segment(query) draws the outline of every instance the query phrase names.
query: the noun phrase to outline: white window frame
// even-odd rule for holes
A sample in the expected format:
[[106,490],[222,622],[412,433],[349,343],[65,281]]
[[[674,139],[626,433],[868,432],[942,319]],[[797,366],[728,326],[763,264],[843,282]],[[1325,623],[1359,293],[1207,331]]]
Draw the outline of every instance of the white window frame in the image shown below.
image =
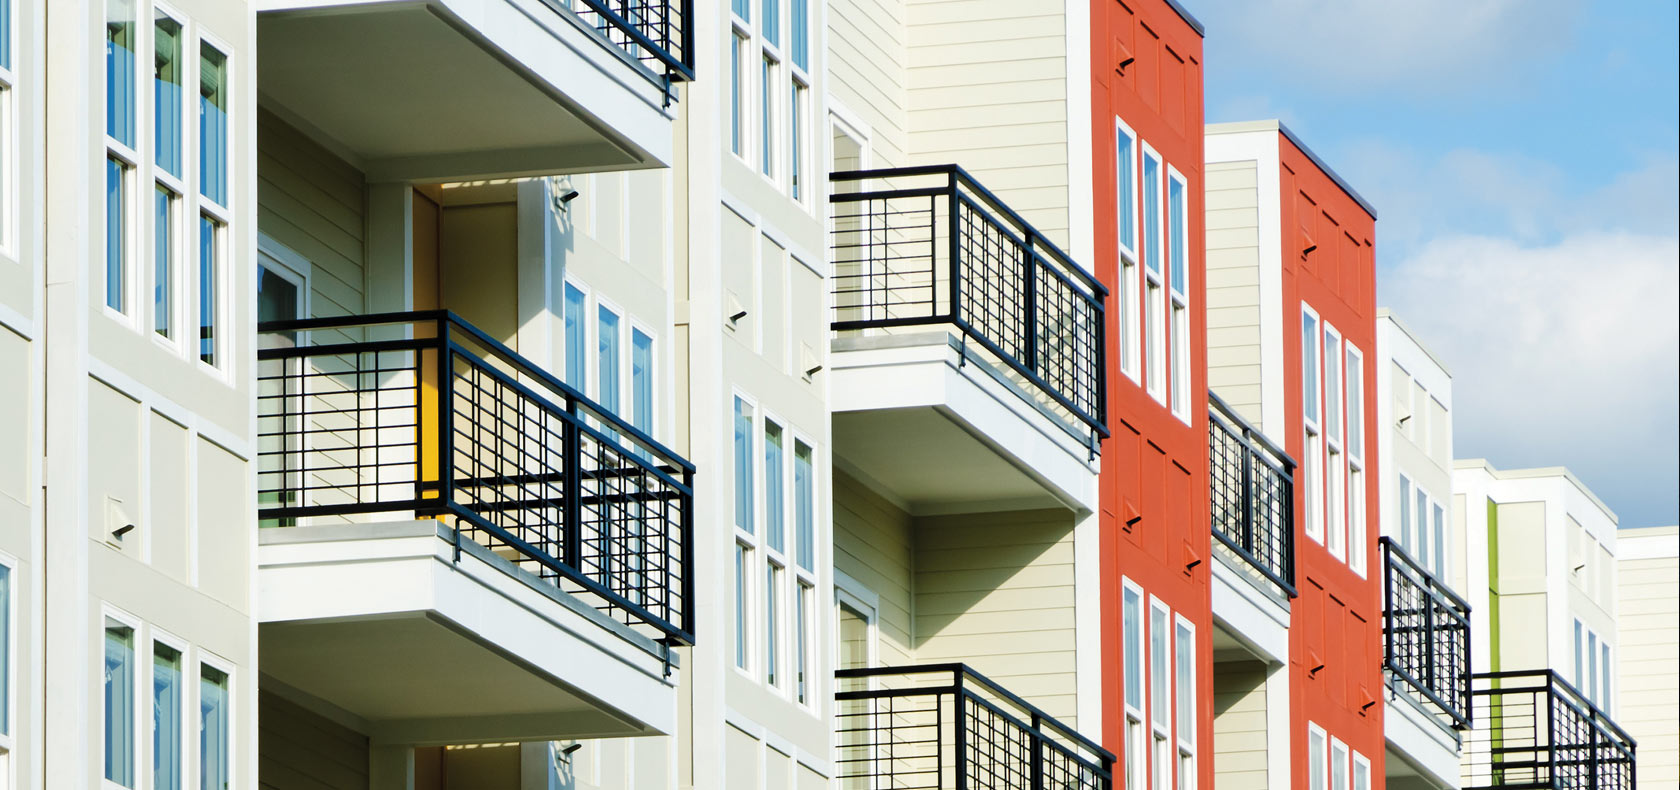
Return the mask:
[[649,375],[652,379],[648,427],[642,430],[656,441],[660,441],[662,406],[660,379],[661,363],[661,337],[650,325],[633,316],[621,314],[621,321],[625,323],[624,334],[626,339],[623,392],[626,396],[623,412],[620,416],[626,423],[634,426],[635,410],[635,383],[634,372],[635,336],[638,331],[650,341]]
[[[760,458],[762,434],[761,409],[757,401],[742,391],[734,389],[730,401],[731,462],[734,467],[735,402],[738,398],[749,410],[748,429],[748,457],[751,477],[755,490],[751,493],[752,501],[749,506],[754,522],[751,533],[734,523],[735,489],[731,488],[731,523],[735,541],[731,551],[745,550],[739,581],[732,585],[732,596],[739,598],[736,612],[745,615],[733,618],[737,638],[742,644],[736,647],[744,654],[729,662],[736,672],[748,680],[758,682],[760,644],[757,625],[760,621],[758,588],[759,548],[763,530],[759,503],[761,499]],[[731,556],[732,567],[736,559]]]
[[[752,57],[754,32],[751,24],[734,13],[731,3],[729,86],[730,96],[730,117],[724,135],[731,153],[744,165],[758,170],[752,161],[753,101],[752,87],[756,79],[749,69],[756,72],[758,64]],[[736,124],[740,125],[738,139],[734,129]]]
[[[18,192],[16,170],[20,160],[17,154],[17,101],[20,48],[18,0],[12,0],[10,11],[12,16],[6,28],[12,32],[11,40],[7,43],[12,62],[10,69],[0,63],[0,172],[0,214],[0,258],[18,262],[20,246],[16,243]],[[0,752],[9,753],[9,748],[0,748]]]
[[[1313,321],[1312,350],[1303,348],[1302,373],[1304,378],[1309,361],[1313,369],[1313,407],[1309,412],[1306,408],[1307,382],[1302,380],[1304,437],[1303,462],[1307,478],[1304,495],[1307,506],[1305,532],[1309,539],[1322,545],[1325,543],[1325,470],[1326,462],[1323,439],[1323,383],[1322,348],[1324,324],[1319,314],[1309,305],[1302,302],[1302,319],[1310,317]],[[1312,360],[1305,358],[1310,353]]]
[[[1165,334],[1168,321],[1165,280],[1169,263],[1165,256],[1165,241],[1167,234],[1167,165],[1161,155],[1145,141],[1139,170],[1140,190],[1139,209],[1140,213],[1139,240],[1144,259],[1141,263],[1143,311],[1144,369],[1145,388],[1149,395],[1162,405],[1167,405],[1167,346]],[[1159,183],[1155,185],[1157,212],[1156,223],[1148,223],[1144,205],[1149,196],[1149,186],[1145,172],[1150,159],[1156,163]],[[1157,264],[1155,273],[1150,271],[1151,260]],[[1151,224],[1155,225],[1145,238],[1144,231]]]
[[[0,674],[0,690],[5,697],[4,722],[6,726],[0,728],[0,782],[7,782],[6,787],[15,787],[15,777],[11,775],[11,762],[9,758],[15,749],[16,737],[18,726],[16,697],[18,689],[17,680],[18,630],[17,626],[19,611],[17,604],[19,585],[18,559],[9,553],[0,552],[0,567],[6,571],[5,620],[7,627],[4,637],[4,648],[7,652],[4,658],[6,671]],[[17,51],[15,45],[12,51],[15,59]],[[0,102],[6,98],[0,94]]]
[[[1180,613],[1173,622],[1173,649],[1174,653],[1173,674],[1175,689],[1174,722],[1175,739],[1177,747],[1176,773],[1178,780],[1177,790],[1194,790],[1197,778],[1196,747],[1196,732],[1197,722],[1194,715],[1197,700],[1196,633],[1194,624]],[[1189,673],[1189,689],[1184,688],[1178,671],[1179,663],[1187,647],[1190,654]],[[1180,702],[1186,698],[1190,699],[1191,719],[1188,726],[1189,740],[1184,738],[1186,727],[1180,716]],[[1188,632],[1188,644],[1178,645],[1179,628]],[[1190,767],[1188,775],[1183,769],[1186,765]]]
[[[754,50],[758,56],[754,59],[755,83],[758,88],[755,105],[759,148],[752,168],[773,187],[780,188],[782,172],[785,168],[781,160],[783,153],[779,144],[782,135],[780,86],[784,62],[782,48],[771,43],[755,25],[755,35],[758,46]],[[759,10],[759,25],[763,23],[763,6]]]
[[[202,195],[202,175],[196,167],[202,142],[194,131],[196,124],[184,129],[183,138],[192,141],[184,147],[184,169],[193,173],[198,183],[189,196],[194,217],[207,217],[217,224],[216,249],[216,267],[218,272],[212,297],[216,333],[214,337],[216,361],[214,365],[204,363],[199,355],[196,320],[199,289],[197,257],[192,258],[190,303],[195,309],[190,354],[197,368],[210,376],[231,384],[236,380],[236,363],[242,351],[234,341],[231,318],[234,314],[231,275],[235,270],[232,254],[233,217],[237,208],[236,147],[232,144],[238,137],[237,114],[231,101],[226,117],[226,136],[229,142],[225,176],[227,183],[227,203],[223,206]],[[188,37],[191,67],[187,74],[196,105],[201,76],[200,67],[204,45],[214,48],[224,56],[224,83],[230,91],[241,82],[233,47],[227,42],[195,25],[196,35]],[[195,222],[192,239],[197,239]]]
[[[1326,545],[1330,554],[1340,561],[1347,561],[1347,476],[1345,446],[1345,418],[1343,408],[1345,385],[1341,371],[1345,359],[1342,334],[1329,321],[1324,321],[1321,330],[1321,357],[1320,361],[1322,425],[1325,446],[1323,472],[1324,485]],[[1335,360],[1334,382],[1329,362]],[[1336,401],[1330,400],[1333,393]]]
[[[1125,788],[1140,790],[1147,786],[1149,742],[1147,709],[1149,692],[1148,635],[1149,599],[1141,586],[1127,577],[1122,577],[1122,595],[1121,654],[1122,658],[1121,691],[1124,725],[1124,743],[1123,756],[1126,779]],[[1133,658],[1127,649],[1125,626],[1125,592],[1135,593],[1138,603],[1138,634],[1137,659],[1141,701],[1127,694],[1125,672]]]
[[[133,100],[134,147],[110,136],[110,119],[107,112],[112,86],[104,79],[109,71],[103,54],[99,59],[99,83],[102,89],[99,118],[106,162],[100,163],[101,185],[107,177],[104,172],[112,158],[124,164],[122,185],[124,238],[121,242],[123,283],[119,295],[120,307],[113,308],[108,302],[110,266],[106,258],[109,248],[109,207],[101,189],[99,276],[101,313],[128,328],[143,329],[145,323],[138,315],[143,291],[137,275],[147,267],[139,265],[139,254],[143,249],[139,231],[141,227],[137,184],[146,182],[147,163],[143,154],[147,122],[152,117],[143,99],[150,94],[142,88],[141,75],[150,71],[141,65],[151,62],[151,20],[147,18],[150,5],[142,0],[131,0],[135,62],[130,88]],[[99,3],[99,24],[108,26],[112,0]],[[197,67],[195,62],[188,72],[196,80]]]
[[[200,648],[195,651],[194,672],[190,675],[193,692],[188,712],[202,710],[201,694],[203,669],[207,667],[223,673],[226,679],[229,773],[235,786],[239,785],[238,754],[241,735],[240,731],[239,676],[233,663],[209,651]],[[187,787],[197,787],[204,757],[201,748],[187,750],[192,754],[197,754],[198,760],[197,765],[189,765],[188,770],[192,778],[183,784]],[[202,743],[202,731],[193,743]],[[198,717],[188,715],[189,720],[198,722]]]
[[[1332,790],[1348,790],[1351,783],[1352,775],[1351,764],[1349,758],[1351,751],[1346,743],[1332,736],[1330,743],[1330,762],[1328,774],[1328,780]],[[1341,783],[1338,785],[1336,769],[1341,768]]]
[[[756,495],[758,546],[764,561],[758,569],[765,581],[756,613],[765,630],[763,635],[765,667],[754,675],[762,685],[791,696],[792,687],[787,681],[789,642],[786,638],[789,620],[787,606],[792,591],[791,554],[788,550],[792,540],[792,436],[788,421],[764,408],[759,408],[756,421],[755,461],[758,488]],[[781,482],[781,514],[782,548],[777,550],[768,539],[770,526],[769,483],[773,475]],[[768,446],[768,430],[773,423],[781,432],[781,469],[770,470],[765,456]],[[780,589],[770,589],[768,578],[770,570],[775,570]],[[773,659],[778,674],[774,683],[768,676],[768,662]],[[773,613],[768,611],[773,601],[779,604]]]
[[[196,665],[193,659],[193,652],[188,641],[154,626],[150,628],[146,644],[150,649],[145,650],[144,689],[142,696],[147,702],[147,712],[154,713],[150,718],[155,722],[155,699],[153,695],[156,666],[156,645],[161,644],[177,652],[179,656],[180,681],[182,685],[180,696],[181,708],[177,735],[180,745],[179,755],[182,774],[181,788],[191,787],[193,783],[188,777],[193,767],[189,761],[189,740],[192,736],[192,724],[197,718],[193,713],[196,706],[198,689],[198,677],[193,671]],[[149,786],[155,777],[156,765],[152,757],[157,735],[155,726],[147,728],[146,748],[141,760],[143,773]]]
[[[1152,786],[1158,790],[1171,790],[1176,761],[1175,736],[1173,732],[1173,721],[1176,705],[1174,678],[1173,612],[1166,602],[1151,593],[1147,613],[1145,642],[1148,656],[1146,663],[1150,671],[1147,677],[1150,682],[1146,690],[1150,705],[1148,719],[1151,742],[1151,762]],[[1160,668],[1155,665],[1154,644],[1157,612],[1161,613],[1167,634],[1163,637],[1164,654]],[[1153,684],[1157,670],[1165,674],[1163,687],[1165,699],[1158,699]]]
[[[798,619],[794,618],[793,636],[795,640],[803,639],[806,649],[801,663],[796,649],[790,665],[795,673],[789,686],[791,700],[817,712],[819,699],[815,657],[818,641],[820,604],[817,598],[818,585],[817,570],[826,561],[822,551],[827,535],[823,528],[820,483],[818,445],[813,438],[790,426],[784,426],[784,439],[791,438],[788,454],[788,474],[789,486],[786,497],[791,518],[787,525],[790,533],[788,543],[793,597],[789,601],[791,607],[800,607],[799,594],[801,585],[809,589],[809,599],[806,604],[804,630],[798,629]],[[809,449],[811,457],[812,567],[808,570],[798,563],[799,550],[797,494],[794,488],[798,449],[801,445]],[[804,701],[798,698],[798,675],[801,671],[805,674],[807,690]]]
[[[594,347],[594,328],[591,320],[594,302],[592,290],[582,281],[570,276],[562,278],[559,303],[560,315],[559,340],[559,367],[562,381],[587,397],[593,392],[595,373],[591,371],[591,351]],[[571,361],[570,356],[569,339],[566,335],[566,290],[568,286],[582,294],[582,314],[580,325],[583,335],[581,368],[583,380],[576,382],[567,380]]]
[[[1371,776],[1371,766],[1370,761],[1356,750],[1352,750],[1352,758],[1353,772],[1350,780],[1353,790],[1370,790]],[[1360,782],[1361,770],[1363,770],[1364,782]]]
[[[1140,350],[1139,337],[1142,327],[1140,292],[1142,263],[1137,253],[1138,239],[1142,223],[1141,192],[1141,139],[1129,125],[1116,115],[1115,121],[1117,222],[1124,222],[1118,196],[1122,191],[1130,195],[1132,242],[1129,246],[1121,236],[1119,223],[1116,228],[1116,240],[1118,248],[1118,274],[1119,292],[1117,301],[1120,307],[1118,318],[1119,332],[1120,370],[1136,384],[1141,383]],[[1131,161],[1130,179],[1121,184],[1119,139],[1122,134],[1130,139],[1127,154]]]
[[[151,209],[156,198],[156,186],[168,190],[173,196],[169,223],[173,239],[170,252],[174,257],[168,270],[174,281],[164,284],[170,300],[169,336],[165,337],[156,332],[155,300],[141,299],[139,305],[148,320],[142,322],[155,343],[172,353],[197,355],[196,346],[187,343],[188,334],[196,335],[196,311],[189,322],[188,305],[196,306],[195,295],[187,290],[189,269],[196,273],[197,252],[196,235],[189,232],[188,214],[189,200],[193,195],[191,180],[196,173],[197,127],[192,122],[197,110],[197,89],[195,85],[198,71],[197,53],[188,49],[198,40],[187,16],[165,3],[153,1],[152,15],[147,20],[147,50],[155,54],[146,59],[149,78],[144,98],[145,128],[142,132],[150,142],[150,156],[146,163],[155,189],[148,191],[144,208]],[[175,176],[156,164],[156,16],[160,12],[179,24],[181,89],[181,175]],[[156,281],[157,263],[153,258],[156,248],[154,212],[146,209],[144,234],[149,243],[141,245],[146,253],[143,279],[148,293],[159,285]],[[191,223],[191,231],[197,231],[196,223]]]
[[[1329,790],[1330,781],[1329,766],[1329,756],[1330,752],[1329,739],[1325,730],[1315,723],[1308,721],[1308,751],[1307,780],[1309,790]],[[1312,771],[1315,766],[1322,770],[1322,782],[1317,784],[1313,783],[1314,776]],[[1319,757],[1315,759],[1313,755],[1314,745],[1319,748]]]
[[[1182,185],[1184,220],[1182,231],[1170,238],[1165,261],[1167,267],[1164,275],[1168,294],[1168,359],[1171,412],[1187,425],[1191,423],[1190,408],[1194,377],[1191,362],[1189,285],[1191,264],[1189,227],[1191,223],[1190,205],[1191,197],[1187,179],[1175,167],[1168,165],[1164,193],[1164,212],[1163,225],[1167,234],[1171,234],[1172,202],[1171,198],[1173,181]],[[1173,263],[1172,256],[1176,250],[1182,250],[1185,286],[1183,290],[1176,289],[1172,282]]]
[[[1348,559],[1350,567],[1359,577],[1365,578],[1368,571],[1368,556],[1369,532],[1367,479],[1365,475],[1365,446],[1371,439],[1364,420],[1365,412],[1363,400],[1367,389],[1363,376],[1364,366],[1364,353],[1350,340],[1344,337],[1343,374],[1345,381],[1343,396],[1345,415],[1343,430],[1348,470]],[[1357,417],[1359,442],[1351,441]]]
[[[102,769],[100,773],[100,785],[107,790],[136,790],[148,782],[143,781],[144,756],[147,745],[143,736],[144,711],[142,686],[147,684],[150,661],[143,657],[146,638],[142,621],[137,617],[108,605],[102,605],[99,626],[99,643],[98,660],[101,670],[99,682],[103,685],[104,635],[109,623],[113,622],[130,629],[131,662],[134,670],[130,704],[131,710],[130,728],[133,751],[130,768],[134,781],[134,785],[126,786],[105,778]],[[95,752],[102,760],[108,745],[104,740],[105,714],[101,687],[98,721],[99,725],[99,745]]]
[[[592,386],[586,392],[589,397],[613,415],[628,422],[624,415],[629,378],[629,318],[626,312],[612,300],[599,296],[593,299],[586,295],[586,313],[590,320],[586,332],[586,353],[588,358],[584,368]],[[616,318],[617,354],[618,403],[609,407],[604,401],[604,383],[601,379],[601,320],[603,311],[610,313]]]

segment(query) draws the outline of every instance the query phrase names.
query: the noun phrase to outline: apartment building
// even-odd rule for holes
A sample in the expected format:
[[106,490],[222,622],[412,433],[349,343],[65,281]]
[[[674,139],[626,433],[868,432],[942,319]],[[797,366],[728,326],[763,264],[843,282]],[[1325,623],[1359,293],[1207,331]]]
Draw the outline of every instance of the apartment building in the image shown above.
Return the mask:
[[1617,725],[1615,662],[1621,658],[1616,612],[1618,539],[1615,514],[1566,468],[1499,470],[1483,459],[1454,461],[1454,522],[1462,524],[1472,644],[1471,728],[1465,740],[1461,774],[1463,788],[1525,786],[1623,788],[1635,787],[1635,741]]
[[1377,429],[1375,377],[1366,355],[1376,349],[1373,252],[1375,212],[1280,123],[1271,121],[1208,126],[1206,131],[1209,383],[1217,404],[1211,441],[1215,533],[1242,564],[1214,588],[1215,648],[1214,694],[1224,712],[1214,720],[1216,783],[1227,785],[1362,789],[1382,784],[1385,767],[1381,578],[1371,524],[1378,520],[1378,448],[1385,438]]
[[1619,722],[1639,745],[1639,783],[1644,788],[1674,788],[1680,785],[1680,631],[1675,624],[1680,621],[1680,528],[1669,526],[1622,529],[1617,534],[1617,632],[1620,649],[1615,672],[1621,683],[1613,690]]
[[1213,787],[1213,654],[1220,646],[1210,613],[1210,579],[1216,575],[1208,529],[1208,468],[1203,179],[1202,25],[1175,2],[1095,4],[1091,28],[1092,152],[1098,276],[1111,291],[1113,308],[1107,369],[1110,436],[1104,444],[1101,529],[1104,740],[1120,755],[1124,787]]
[[1388,693],[1384,728],[1387,742],[1386,781],[1388,787],[1450,788],[1458,786],[1462,733],[1469,727],[1471,674],[1470,606],[1466,599],[1465,537],[1455,527],[1452,493],[1452,378],[1445,366],[1398,317],[1386,309],[1377,310],[1375,370],[1377,424],[1386,436],[1377,448],[1380,469],[1380,545],[1384,619],[1383,666]]

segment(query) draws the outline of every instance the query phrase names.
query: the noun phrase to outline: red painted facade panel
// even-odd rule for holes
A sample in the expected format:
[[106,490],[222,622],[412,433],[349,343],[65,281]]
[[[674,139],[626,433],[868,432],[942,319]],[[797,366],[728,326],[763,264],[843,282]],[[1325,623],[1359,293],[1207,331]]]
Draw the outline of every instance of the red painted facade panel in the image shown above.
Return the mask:
[[[1124,787],[1128,762],[1138,760],[1124,745],[1122,578],[1142,590],[1146,621],[1149,602],[1156,598],[1189,623],[1194,633],[1194,744],[1197,787],[1212,787],[1212,674],[1207,461],[1207,418],[1205,332],[1202,42],[1200,33],[1165,0],[1094,0],[1091,9],[1092,94],[1095,272],[1110,290],[1107,374],[1111,438],[1103,444],[1101,484],[1101,540],[1104,745],[1120,756],[1115,787]],[[1168,168],[1183,177],[1184,233],[1164,244],[1163,278],[1169,280],[1174,243],[1182,245],[1186,298],[1182,385],[1186,394],[1181,417],[1172,413],[1171,364],[1162,364],[1162,401],[1146,391],[1151,343],[1139,341],[1136,380],[1121,367],[1120,324],[1124,320],[1144,339],[1143,309],[1128,314],[1122,305],[1120,234],[1121,201],[1118,193],[1117,118],[1159,156],[1161,232],[1149,233],[1143,227],[1141,145],[1133,151],[1132,172],[1139,187],[1128,212],[1137,234],[1134,250],[1141,258],[1170,233]],[[1141,299],[1143,262],[1135,259],[1129,268]],[[1168,307],[1161,325],[1170,328],[1170,282],[1162,282]],[[1160,344],[1169,357],[1171,342]]]

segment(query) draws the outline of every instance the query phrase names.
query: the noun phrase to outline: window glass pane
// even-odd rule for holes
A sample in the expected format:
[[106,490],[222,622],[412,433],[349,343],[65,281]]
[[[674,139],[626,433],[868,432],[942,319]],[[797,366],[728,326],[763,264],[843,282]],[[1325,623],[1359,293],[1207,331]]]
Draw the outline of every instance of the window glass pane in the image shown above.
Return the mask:
[[1601,648],[1601,679],[1600,694],[1597,702],[1598,706],[1608,712],[1611,707],[1611,674],[1610,649],[1607,643],[1602,643]]
[[1120,244],[1127,249],[1136,252],[1136,236],[1135,173],[1137,152],[1134,139],[1123,129],[1117,128],[1117,178],[1118,234]]
[[1316,319],[1312,315],[1303,313],[1302,352],[1303,386],[1304,398],[1303,402],[1305,419],[1316,422],[1318,418],[1318,395],[1319,391],[1318,378],[1317,327]]
[[229,787],[230,769],[230,718],[227,674],[206,666],[201,670],[200,701],[201,716],[200,769],[200,790],[224,790]]
[[1579,620],[1574,620],[1573,627],[1574,659],[1573,674],[1573,685],[1578,689],[1584,689],[1584,655],[1583,626]]
[[731,0],[731,4],[733,13],[742,19],[751,21],[751,0]]
[[1331,769],[1333,790],[1348,790],[1348,770],[1347,759],[1348,755],[1344,745],[1337,743],[1333,745]]
[[179,790],[182,786],[182,712],[183,699],[181,653],[163,644],[155,644],[153,666],[153,750],[152,761],[154,790]]
[[182,139],[182,92],[181,24],[158,10],[155,14],[154,33],[154,131],[155,161],[158,167],[177,177],[181,177]]
[[815,538],[815,514],[813,462],[812,449],[800,442],[795,442],[794,487],[796,526],[796,552],[798,565],[807,570],[814,570]]
[[0,67],[8,70],[12,69],[11,46],[11,37],[12,25],[11,21],[12,5],[11,0],[0,0]]
[[133,629],[108,621],[105,628],[105,649],[103,682],[104,706],[104,778],[123,787],[133,788],[135,784],[134,721],[135,673],[133,649]]
[[126,311],[125,291],[127,264],[127,205],[126,196],[127,166],[115,158],[109,158],[107,163],[106,196],[106,264],[105,302],[108,307],[120,311]]
[[[12,601],[11,569],[0,564],[0,734],[11,734],[10,719],[11,684],[10,686]],[[0,13],[10,12],[8,8],[0,8]]]
[[[869,667],[869,621],[867,615],[847,603],[841,602],[838,607],[839,613],[838,634],[839,638],[838,669],[856,669]],[[861,688],[862,683],[852,689]]]
[[1162,609],[1152,607],[1150,623],[1150,649],[1151,721],[1158,727],[1163,729],[1169,726],[1169,687],[1170,683],[1168,613]]
[[1141,596],[1137,591],[1127,588],[1123,594],[1124,684],[1124,700],[1127,705],[1140,710],[1144,708],[1142,681],[1143,675],[1142,621]]
[[1434,503],[1431,510],[1433,525],[1432,539],[1433,561],[1433,574],[1439,579],[1446,579],[1445,555],[1444,510],[1441,504]]
[[768,175],[773,172],[774,149],[773,144],[773,93],[772,89],[774,69],[774,63],[768,56],[761,61],[760,106],[761,135],[761,173]]
[[784,471],[783,428],[766,419],[764,443],[766,539],[770,548],[778,552],[785,551],[785,539],[784,518],[785,507],[783,475]]
[[735,643],[736,666],[744,669],[748,666],[747,633],[747,547],[736,543],[735,552]]
[[1181,294],[1186,293],[1187,284],[1186,233],[1186,202],[1184,182],[1173,177],[1169,182],[1169,244],[1171,249],[1170,258],[1170,286],[1173,291]]
[[790,175],[791,195],[796,201],[802,199],[802,189],[801,178],[804,170],[803,117],[805,110],[805,87],[796,82],[792,86],[790,95],[789,116]]
[[780,619],[781,568],[773,563],[767,565],[764,596],[765,608],[764,614],[765,670],[765,679],[768,684],[774,686],[779,684],[779,629]]
[[1354,790],[1370,790],[1370,768],[1368,764],[1357,760],[1354,764],[1354,773],[1353,786]]
[[1596,702],[1598,697],[1597,683],[1598,679],[1598,654],[1597,635],[1589,631],[1587,639],[1587,651],[1588,663],[1586,675],[1587,687],[1582,690],[1590,701]]
[[653,431],[654,409],[653,401],[654,383],[653,358],[653,341],[650,336],[637,329],[632,329],[632,344],[631,372],[632,382],[632,403],[631,424],[651,436]]
[[1429,533],[1427,521],[1428,515],[1428,494],[1419,487],[1415,487],[1414,506],[1416,549],[1413,556],[1421,564],[1427,565],[1431,543]]
[[620,408],[619,394],[620,384],[620,317],[605,307],[599,309],[597,338],[598,354],[597,384],[598,390],[598,401],[604,409],[616,413]]
[[[744,154],[742,137],[744,112],[743,89],[744,78],[742,58],[745,44],[740,35],[732,35],[732,44],[730,53],[731,71],[731,151],[739,156]],[[739,8],[748,0],[736,0],[737,13],[741,13]]]
[[1326,790],[1326,762],[1327,758],[1325,736],[1322,732],[1309,731],[1309,764],[1310,790]]
[[135,50],[138,43],[136,35],[135,10],[132,0],[106,0],[106,134],[128,147],[134,146],[135,124]]
[[154,245],[153,316],[154,332],[165,337],[171,337],[175,248],[173,217],[176,197],[174,193],[161,185],[156,185],[154,199]]
[[802,70],[809,70],[809,0],[791,0],[791,37],[792,61]]
[[580,392],[586,392],[586,340],[585,293],[568,282],[564,288],[563,321],[566,383]]
[[200,185],[202,195],[220,205],[227,205],[227,124],[228,90],[226,68],[226,56],[208,44],[201,44],[200,85],[201,94],[200,111]]
[[1328,439],[1339,444],[1341,440],[1341,406],[1340,401],[1342,386],[1340,375],[1340,359],[1339,338],[1333,333],[1327,331],[1324,336],[1325,394],[1325,412],[1324,419]]
[[752,445],[753,436],[751,407],[738,396],[734,402],[735,512],[735,525],[750,535],[754,529],[754,491]]
[[760,20],[760,28],[766,43],[772,46],[780,46],[780,33],[779,4],[778,0],[762,0],[762,16]]
[[1142,252],[1150,272],[1159,275],[1161,266],[1161,242],[1156,238],[1160,231],[1160,164],[1158,159],[1145,154],[1143,161],[1143,226],[1140,234],[1144,248]]
[[200,222],[199,278],[198,297],[199,329],[199,353],[202,361],[213,366],[218,364],[218,348],[220,341],[217,331],[219,313],[217,303],[219,268],[219,247],[220,223],[201,215]]
[[1194,664],[1193,633],[1184,623],[1177,623],[1175,631],[1177,726],[1178,740],[1184,744],[1195,744],[1195,709],[1196,687],[1194,677]]
[[795,613],[795,667],[796,701],[803,703],[808,702],[807,675],[809,661],[808,652],[811,639],[808,630],[810,628],[809,609],[812,599],[812,589],[810,585],[799,583],[796,588]]
[[1351,456],[1357,459],[1363,457],[1363,419],[1362,362],[1359,356],[1350,349],[1346,355],[1347,403],[1348,438]]
[[1188,311],[1181,305],[1175,304],[1172,309],[1172,321],[1170,342],[1171,386],[1171,399],[1174,412],[1181,415],[1188,413],[1190,389],[1187,378],[1189,373],[1189,328]]
[[1400,531],[1399,540],[1403,549],[1409,554],[1414,551],[1414,543],[1411,534],[1412,530],[1411,521],[1411,488],[1409,479],[1403,473],[1399,478],[1399,521]]

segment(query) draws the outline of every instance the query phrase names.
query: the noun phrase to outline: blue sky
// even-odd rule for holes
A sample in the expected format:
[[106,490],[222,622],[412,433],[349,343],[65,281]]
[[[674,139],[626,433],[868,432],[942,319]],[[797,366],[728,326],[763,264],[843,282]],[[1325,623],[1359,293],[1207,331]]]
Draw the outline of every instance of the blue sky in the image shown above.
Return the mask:
[[1454,375],[1455,456],[1487,458],[1501,468],[1566,465],[1616,511],[1624,528],[1680,521],[1680,206],[1680,7],[1672,0],[1588,3],[1571,0],[1188,0],[1187,7],[1206,26],[1205,79],[1208,122],[1279,118],[1378,209],[1378,304],[1393,308],[1447,365]]

